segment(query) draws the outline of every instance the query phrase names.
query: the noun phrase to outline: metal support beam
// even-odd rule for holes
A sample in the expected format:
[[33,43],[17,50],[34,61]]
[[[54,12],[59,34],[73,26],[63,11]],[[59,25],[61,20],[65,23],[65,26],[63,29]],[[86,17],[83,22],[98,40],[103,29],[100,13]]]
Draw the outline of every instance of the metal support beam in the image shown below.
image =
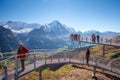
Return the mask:
[[44,56],[45,64],[46,66],[46,59],[47,55],[46,54]]
[[51,63],[53,60],[53,54],[51,57]]
[[39,80],[42,80],[42,70],[39,70]]
[[58,57],[58,63],[60,63],[60,57]]
[[93,73],[92,77],[96,79],[97,80],[96,71],[96,67],[94,65],[93,69]]
[[16,57],[15,61],[16,59],[15,64],[15,80],[18,78],[18,74],[19,62],[17,58],[17,55]]
[[79,45],[81,49],[81,41],[79,41]]
[[5,77],[4,80],[8,80],[8,73],[6,61],[5,60],[4,72]]
[[33,53],[34,59],[34,69],[36,69],[36,60],[35,49],[34,51],[34,55]]
[[71,62],[71,56],[69,54],[69,62]]

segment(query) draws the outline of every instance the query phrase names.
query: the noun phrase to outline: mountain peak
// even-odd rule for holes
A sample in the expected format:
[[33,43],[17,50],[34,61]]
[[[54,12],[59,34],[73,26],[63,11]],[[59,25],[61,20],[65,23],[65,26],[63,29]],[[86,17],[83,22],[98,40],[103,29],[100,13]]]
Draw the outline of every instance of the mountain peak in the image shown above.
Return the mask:
[[57,20],[52,21],[50,24],[57,25],[58,24],[62,24]]
[[12,23],[12,21],[7,21],[7,23]]

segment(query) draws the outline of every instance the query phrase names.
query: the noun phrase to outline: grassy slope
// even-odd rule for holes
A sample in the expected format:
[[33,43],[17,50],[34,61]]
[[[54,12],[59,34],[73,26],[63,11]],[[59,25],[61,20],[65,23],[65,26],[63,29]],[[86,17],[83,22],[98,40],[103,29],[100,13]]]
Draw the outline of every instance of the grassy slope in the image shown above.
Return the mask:
[[[120,67],[120,47],[110,46],[105,46],[105,53],[104,57],[106,60],[107,61],[108,61],[113,64]],[[103,46],[101,44],[100,46],[96,46],[92,48],[91,49],[92,57],[93,55],[93,54],[97,56],[101,56],[103,53],[103,49],[102,51]]]
[[[66,65],[62,67],[55,71],[53,70],[47,69],[43,70],[42,75],[43,75],[42,79],[43,77],[43,80],[94,80],[92,77],[93,72],[92,71],[92,67],[83,66],[85,67],[83,67],[79,65],[78,67],[74,67],[71,65]],[[19,79],[20,80],[38,80],[38,72],[33,72],[29,73],[29,74],[24,76]],[[97,72],[97,74],[98,80],[111,80],[109,77],[102,73],[101,72],[102,71],[98,70],[99,72]]]

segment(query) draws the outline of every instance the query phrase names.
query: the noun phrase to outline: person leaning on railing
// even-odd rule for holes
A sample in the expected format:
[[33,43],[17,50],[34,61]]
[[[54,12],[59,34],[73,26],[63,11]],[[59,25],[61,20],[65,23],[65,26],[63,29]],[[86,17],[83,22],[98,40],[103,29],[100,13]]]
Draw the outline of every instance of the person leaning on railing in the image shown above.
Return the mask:
[[30,54],[28,53],[30,53],[29,49],[22,45],[24,44],[20,43],[19,44],[18,52],[17,55],[18,53],[17,57],[21,62],[21,67],[22,67],[21,71],[24,71],[25,69],[25,65],[24,67],[25,63],[24,62],[26,58],[26,53]]

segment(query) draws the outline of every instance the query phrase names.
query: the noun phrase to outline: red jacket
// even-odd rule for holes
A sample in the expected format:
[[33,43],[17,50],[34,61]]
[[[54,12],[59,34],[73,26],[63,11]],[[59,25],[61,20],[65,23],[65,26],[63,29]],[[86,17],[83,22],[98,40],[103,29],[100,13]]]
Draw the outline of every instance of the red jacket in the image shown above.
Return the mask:
[[25,59],[26,57],[26,53],[30,53],[30,52],[26,47],[22,46],[21,50],[19,46],[18,50],[18,54],[17,58],[20,59]]

